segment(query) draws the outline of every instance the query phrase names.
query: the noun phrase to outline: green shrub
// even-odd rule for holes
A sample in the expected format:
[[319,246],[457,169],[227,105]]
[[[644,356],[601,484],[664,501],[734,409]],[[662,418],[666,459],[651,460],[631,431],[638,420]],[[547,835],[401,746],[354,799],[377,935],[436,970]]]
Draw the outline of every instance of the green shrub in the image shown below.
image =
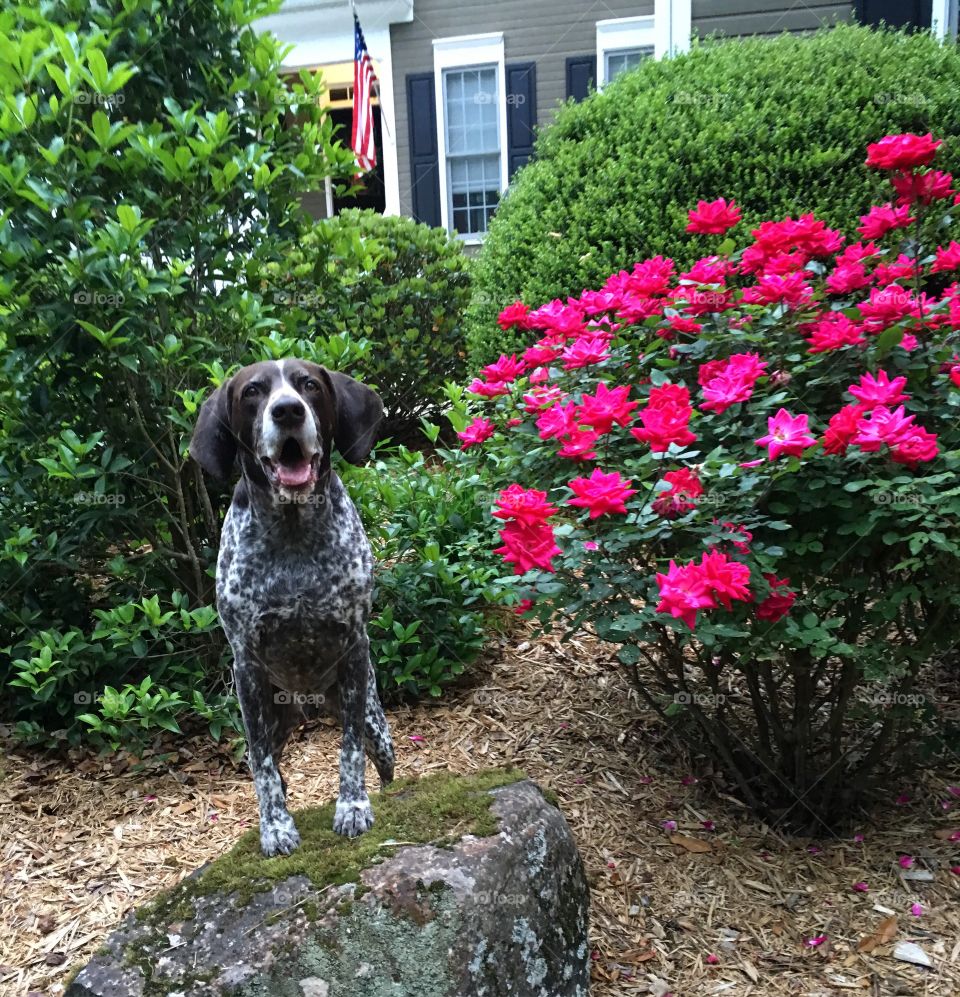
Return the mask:
[[470,281],[461,244],[445,232],[401,217],[387,217],[372,211],[348,210],[331,219],[320,221],[303,232],[298,246],[275,272],[277,302],[291,307],[285,321],[294,327],[310,327],[323,336],[346,332],[371,344],[362,369],[363,379],[377,388],[387,408],[386,433],[406,441],[418,434],[421,419],[438,420],[442,406],[444,382],[461,379],[465,370],[462,319],[470,294]]
[[748,224],[809,210],[832,225],[846,225],[879,188],[880,179],[861,170],[865,145],[888,133],[933,131],[946,140],[940,168],[955,171],[960,164],[960,123],[960,51],[923,34],[909,35],[843,25],[814,35],[747,39],[698,45],[690,53],[671,60],[647,62],[582,103],[564,107],[538,140],[535,160],[524,168],[498,209],[474,270],[475,300],[467,314],[469,355],[476,366],[520,345],[516,334],[504,336],[495,325],[498,312],[516,299],[541,303],[601,284],[609,273],[661,252],[686,264],[707,252],[709,241],[686,233],[686,211],[700,199],[735,198]]
[[279,72],[284,51],[275,38],[255,32],[251,22],[277,5],[252,0],[115,0],[99,4],[67,2],[11,4],[0,13],[0,195],[4,209],[0,217],[0,481],[5,499],[0,531],[0,646],[5,650],[3,714],[31,739],[94,731],[106,744],[155,727],[172,727],[186,711],[207,719],[214,734],[237,725],[224,685],[223,639],[212,618],[212,570],[225,494],[209,494],[185,447],[203,391],[232,364],[297,350],[332,365],[352,359],[351,347],[339,337],[303,342],[280,336],[282,309],[259,292],[262,271],[285,258],[302,225],[298,193],[352,172],[351,154],[333,143],[332,123],[316,105],[320,79],[306,74],[289,90]]
[[491,496],[477,470],[455,454],[440,450],[434,459],[402,447],[378,453],[368,466],[343,468],[341,472],[359,510],[377,558],[377,588],[370,634],[372,655],[385,698],[428,693],[435,697],[471,663],[484,643],[485,609],[498,601],[502,588],[494,583],[503,572],[486,543],[487,517]]

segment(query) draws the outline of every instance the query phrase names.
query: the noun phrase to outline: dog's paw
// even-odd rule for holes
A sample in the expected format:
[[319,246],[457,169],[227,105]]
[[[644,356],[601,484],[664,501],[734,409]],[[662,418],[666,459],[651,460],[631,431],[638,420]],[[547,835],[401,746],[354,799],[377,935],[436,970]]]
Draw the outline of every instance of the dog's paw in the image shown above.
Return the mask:
[[260,835],[262,852],[265,856],[270,857],[282,854],[287,855],[294,851],[300,844],[301,840],[292,818],[288,813],[283,816],[268,822],[261,821]]
[[374,817],[369,798],[364,797],[354,802],[337,801],[333,824],[333,828],[336,833],[352,838],[364,833],[372,827],[374,822]]

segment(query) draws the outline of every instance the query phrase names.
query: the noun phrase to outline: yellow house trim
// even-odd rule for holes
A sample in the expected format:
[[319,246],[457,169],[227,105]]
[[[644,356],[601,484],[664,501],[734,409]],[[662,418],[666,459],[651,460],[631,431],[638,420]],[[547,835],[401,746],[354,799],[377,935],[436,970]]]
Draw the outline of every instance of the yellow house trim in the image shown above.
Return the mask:
[[[325,88],[320,97],[319,105],[336,109],[345,108],[352,108],[353,98],[354,63],[350,61],[304,67],[309,72],[321,72]],[[375,106],[379,105],[379,99],[374,92],[371,103]]]

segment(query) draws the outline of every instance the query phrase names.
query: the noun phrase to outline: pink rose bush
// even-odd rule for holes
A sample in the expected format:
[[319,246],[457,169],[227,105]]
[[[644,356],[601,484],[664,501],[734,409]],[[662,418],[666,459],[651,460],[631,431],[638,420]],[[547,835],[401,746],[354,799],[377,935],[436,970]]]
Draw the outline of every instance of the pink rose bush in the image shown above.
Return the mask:
[[956,479],[960,414],[960,244],[949,237],[958,199],[952,177],[932,166],[940,143],[930,135],[890,135],[869,146],[866,164],[891,185],[885,199],[841,231],[806,213],[747,227],[733,199],[701,200],[689,213],[689,230],[717,240],[711,254],[686,266],[660,256],[612,274],[602,286],[544,304],[517,301],[501,311],[500,327],[527,332],[529,347],[484,368],[465,392],[451,392],[463,460],[496,484],[497,552],[514,581],[514,602],[526,616],[576,621],[612,644],[644,704],[668,717],[683,713],[700,749],[712,751],[730,781],[753,806],[771,813],[793,806],[797,818],[832,820],[885,768],[907,763],[922,732],[917,710],[871,705],[877,689],[905,694],[923,684],[929,663],[950,646],[960,604],[957,563],[960,484]]

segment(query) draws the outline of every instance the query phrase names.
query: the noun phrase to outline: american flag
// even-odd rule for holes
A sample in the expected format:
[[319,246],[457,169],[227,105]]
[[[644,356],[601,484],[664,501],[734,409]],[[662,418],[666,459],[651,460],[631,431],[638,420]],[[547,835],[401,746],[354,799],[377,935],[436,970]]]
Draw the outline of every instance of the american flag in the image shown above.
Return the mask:
[[355,33],[354,88],[352,132],[351,146],[355,153],[359,171],[364,172],[371,170],[376,164],[376,152],[374,138],[373,110],[371,104],[371,94],[372,84],[377,80],[356,12],[354,14]]

